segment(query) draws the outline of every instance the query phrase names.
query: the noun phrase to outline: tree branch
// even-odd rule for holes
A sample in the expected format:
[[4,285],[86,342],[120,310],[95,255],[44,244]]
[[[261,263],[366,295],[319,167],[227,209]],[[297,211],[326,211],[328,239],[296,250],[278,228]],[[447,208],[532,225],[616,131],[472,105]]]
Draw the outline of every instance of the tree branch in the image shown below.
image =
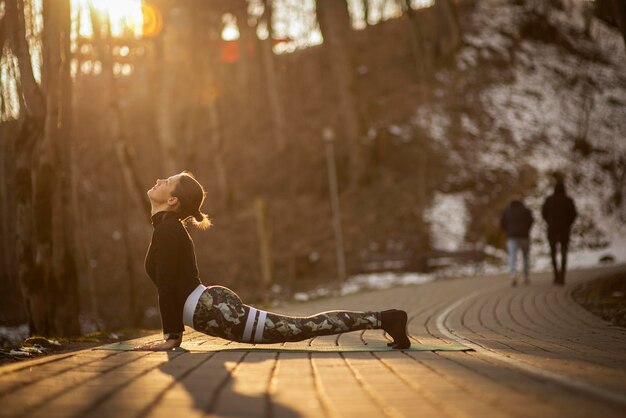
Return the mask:
[[24,100],[24,106],[21,110],[24,116],[28,116],[38,118],[45,118],[45,104],[41,90],[34,77],[28,43],[26,39],[25,32],[24,4],[23,0],[5,0],[5,16],[3,20],[10,31],[8,35],[9,43],[14,54],[17,58],[20,72],[20,82],[21,90]]

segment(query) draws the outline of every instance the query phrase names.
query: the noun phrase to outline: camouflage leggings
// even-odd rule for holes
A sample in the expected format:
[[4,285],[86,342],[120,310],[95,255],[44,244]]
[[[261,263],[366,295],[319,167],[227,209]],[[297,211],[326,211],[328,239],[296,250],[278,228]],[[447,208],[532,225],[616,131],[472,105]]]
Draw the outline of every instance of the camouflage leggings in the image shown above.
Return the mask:
[[330,311],[306,317],[298,317],[286,316],[265,311],[243,304],[239,297],[230,289],[220,286],[212,286],[206,288],[201,294],[193,312],[193,328],[205,334],[239,342],[260,343],[272,343],[300,341],[318,336],[336,334],[359,330],[381,328],[379,312]]

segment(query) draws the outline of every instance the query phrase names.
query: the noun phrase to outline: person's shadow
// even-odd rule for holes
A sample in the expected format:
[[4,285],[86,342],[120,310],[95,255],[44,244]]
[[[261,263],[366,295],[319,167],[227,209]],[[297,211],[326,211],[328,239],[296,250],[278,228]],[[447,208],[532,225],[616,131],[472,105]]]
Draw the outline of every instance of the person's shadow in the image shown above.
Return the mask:
[[[162,372],[171,376],[175,382],[167,389],[154,408],[177,409],[191,407],[204,414],[239,417],[262,416],[300,417],[299,413],[288,407],[276,402],[268,392],[278,353],[265,352],[259,353],[238,351],[204,352],[188,352],[168,352],[168,360],[158,367]],[[288,367],[285,363],[290,359],[281,359],[281,367]]]

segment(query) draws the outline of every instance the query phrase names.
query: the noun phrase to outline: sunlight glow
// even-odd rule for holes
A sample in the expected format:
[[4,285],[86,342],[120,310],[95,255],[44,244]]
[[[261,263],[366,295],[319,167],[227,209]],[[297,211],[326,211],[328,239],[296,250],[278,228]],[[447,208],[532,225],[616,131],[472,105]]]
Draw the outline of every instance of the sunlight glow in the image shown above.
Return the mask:
[[264,40],[268,39],[269,35],[268,25],[265,21],[258,23],[256,33],[259,39]]
[[0,107],[2,111],[0,115],[0,121],[4,122],[10,120],[16,120],[19,116],[20,106],[17,94],[17,85],[19,78],[19,69],[17,59],[8,47],[4,47],[0,56],[0,93],[3,106]]
[[240,35],[237,24],[236,18],[231,14],[225,14],[222,19],[223,24],[224,26],[222,30],[221,35],[222,39],[226,41],[233,41],[239,39]]
[[280,0],[272,3],[273,8],[272,32],[271,37],[275,40],[273,49],[275,53],[279,54],[293,52],[298,49],[310,47],[322,43],[322,38],[316,16],[316,4],[314,0]]
[[142,36],[144,21],[142,0],[71,0],[72,9],[75,11],[75,17],[79,22],[78,32],[80,36],[89,37],[93,35],[93,28],[91,27],[90,12],[90,7],[94,8],[102,20],[110,22],[110,32],[113,37],[119,37],[131,35],[138,38]]
[[[142,0],[90,0],[92,4],[96,10],[104,16],[107,16],[111,25],[111,34],[115,37],[119,37],[131,33],[138,37],[142,35],[143,20],[142,7]],[[80,0],[84,2],[89,0]]]
[[[364,29],[369,25],[374,25],[381,22],[400,17],[402,14],[402,8],[400,2],[391,2],[384,0],[369,0],[365,3],[360,0],[348,0],[348,4],[352,20],[353,28],[359,30]],[[434,6],[435,0],[411,0],[410,4],[412,9],[419,9]],[[365,5],[367,8],[367,23],[365,20]]]
[[[70,0],[72,15],[71,50],[74,55],[71,64],[71,71],[72,77],[82,74],[99,75],[103,70],[102,63],[97,60],[97,53],[92,44],[95,29],[105,39],[109,37],[129,40],[145,37],[156,36],[161,32],[163,25],[162,15],[157,7],[146,3],[142,0]],[[131,50],[131,43],[125,45],[115,45],[112,49],[113,56],[128,59],[131,55],[135,56],[140,48]],[[115,63],[112,69],[115,76],[129,76],[133,71],[133,66],[129,64]],[[99,27],[94,27],[94,13],[98,20]],[[41,0],[29,0],[36,2],[41,2]],[[139,55],[143,55],[142,49]]]
[[[70,40],[73,57],[71,61],[71,73],[74,78],[80,73],[97,75],[103,71],[102,63],[97,60],[97,53],[91,44],[94,33],[92,22],[92,11],[103,25],[99,28],[104,38],[108,34],[115,38],[135,39],[160,35],[163,28],[163,17],[159,8],[142,0],[70,0],[72,24]],[[271,38],[274,52],[280,54],[324,43],[317,21],[315,0],[275,0],[270,3],[273,9],[271,27],[264,22],[257,26],[257,35],[261,40]],[[347,0],[354,28],[359,29],[400,16],[401,10],[398,2],[383,0]],[[24,0],[26,35],[30,51],[33,74],[37,82],[41,81],[42,46],[41,39],[43,25],[42,0]],[[248,0],[249,22],[238,22],[234,15],[228,13],[223,16],[221,38],[228,43],[229,60],[237,60],[239,46],[236,41],[240,38],[238,26],[242,24],[254,24],[264,12],[264,0]],[[15,58],[6,51],[0,65],[4,105],[4,117],[13,117],[19,110],[19,103],[9,91],[15,90],[16,83],[14,74],[18,69],[8,70]],[[114,56],[122,61],[113,68],[115,76],[126,76],[134,72],[134,66],[127,62],[144,55],[143,47],[129,44],[114,47]],[[410,0],[413,9],[432,6],[435,0]],[[4,1],[0,0],[0,19],[6,14]],[[367,8],[367,23],[363,7]]]
[[145,37],[149,37],[158,35],[161,31],[163,27],[163,19],[161,14],[158,8],[154,6],[149,4],[143,3],[141,7],[142,14],[143,18],[142,35]]
[[42,0],[32,0],[24,2],[25,26],[26,34],[26,38],[29,46],[29,50],[31,58],[31,63],[33,70],[33,75],[37,83],[41,83],[42,44],[41,41],[41,36],[43,29],[43,7]]

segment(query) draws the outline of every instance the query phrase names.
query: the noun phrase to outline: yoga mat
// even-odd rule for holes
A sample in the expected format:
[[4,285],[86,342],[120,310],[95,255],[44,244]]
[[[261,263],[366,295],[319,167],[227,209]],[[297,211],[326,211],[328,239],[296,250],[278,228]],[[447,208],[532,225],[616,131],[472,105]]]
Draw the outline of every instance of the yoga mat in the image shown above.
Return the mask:
[[[344,346],[308,346],[304,347],[284,346],[278,346],[266,347],[258,345],[243,346],[213,345],[207,344],[190,346],[190,348],[178,347],[170,351],[181,352],[216,352],[220,351],[231,352],[293,352],[300,353],[323,352],[370,352],[393,351],[472,351],[472,349],[461,344],[455,343],[449,344],[434,345],[422,344],[412,344],[410,348],[402,350],[396,350],[384,345],[366,345]],[[93,348],[97,350],[133,351],[134,345],[119,343],[114,343]]]

